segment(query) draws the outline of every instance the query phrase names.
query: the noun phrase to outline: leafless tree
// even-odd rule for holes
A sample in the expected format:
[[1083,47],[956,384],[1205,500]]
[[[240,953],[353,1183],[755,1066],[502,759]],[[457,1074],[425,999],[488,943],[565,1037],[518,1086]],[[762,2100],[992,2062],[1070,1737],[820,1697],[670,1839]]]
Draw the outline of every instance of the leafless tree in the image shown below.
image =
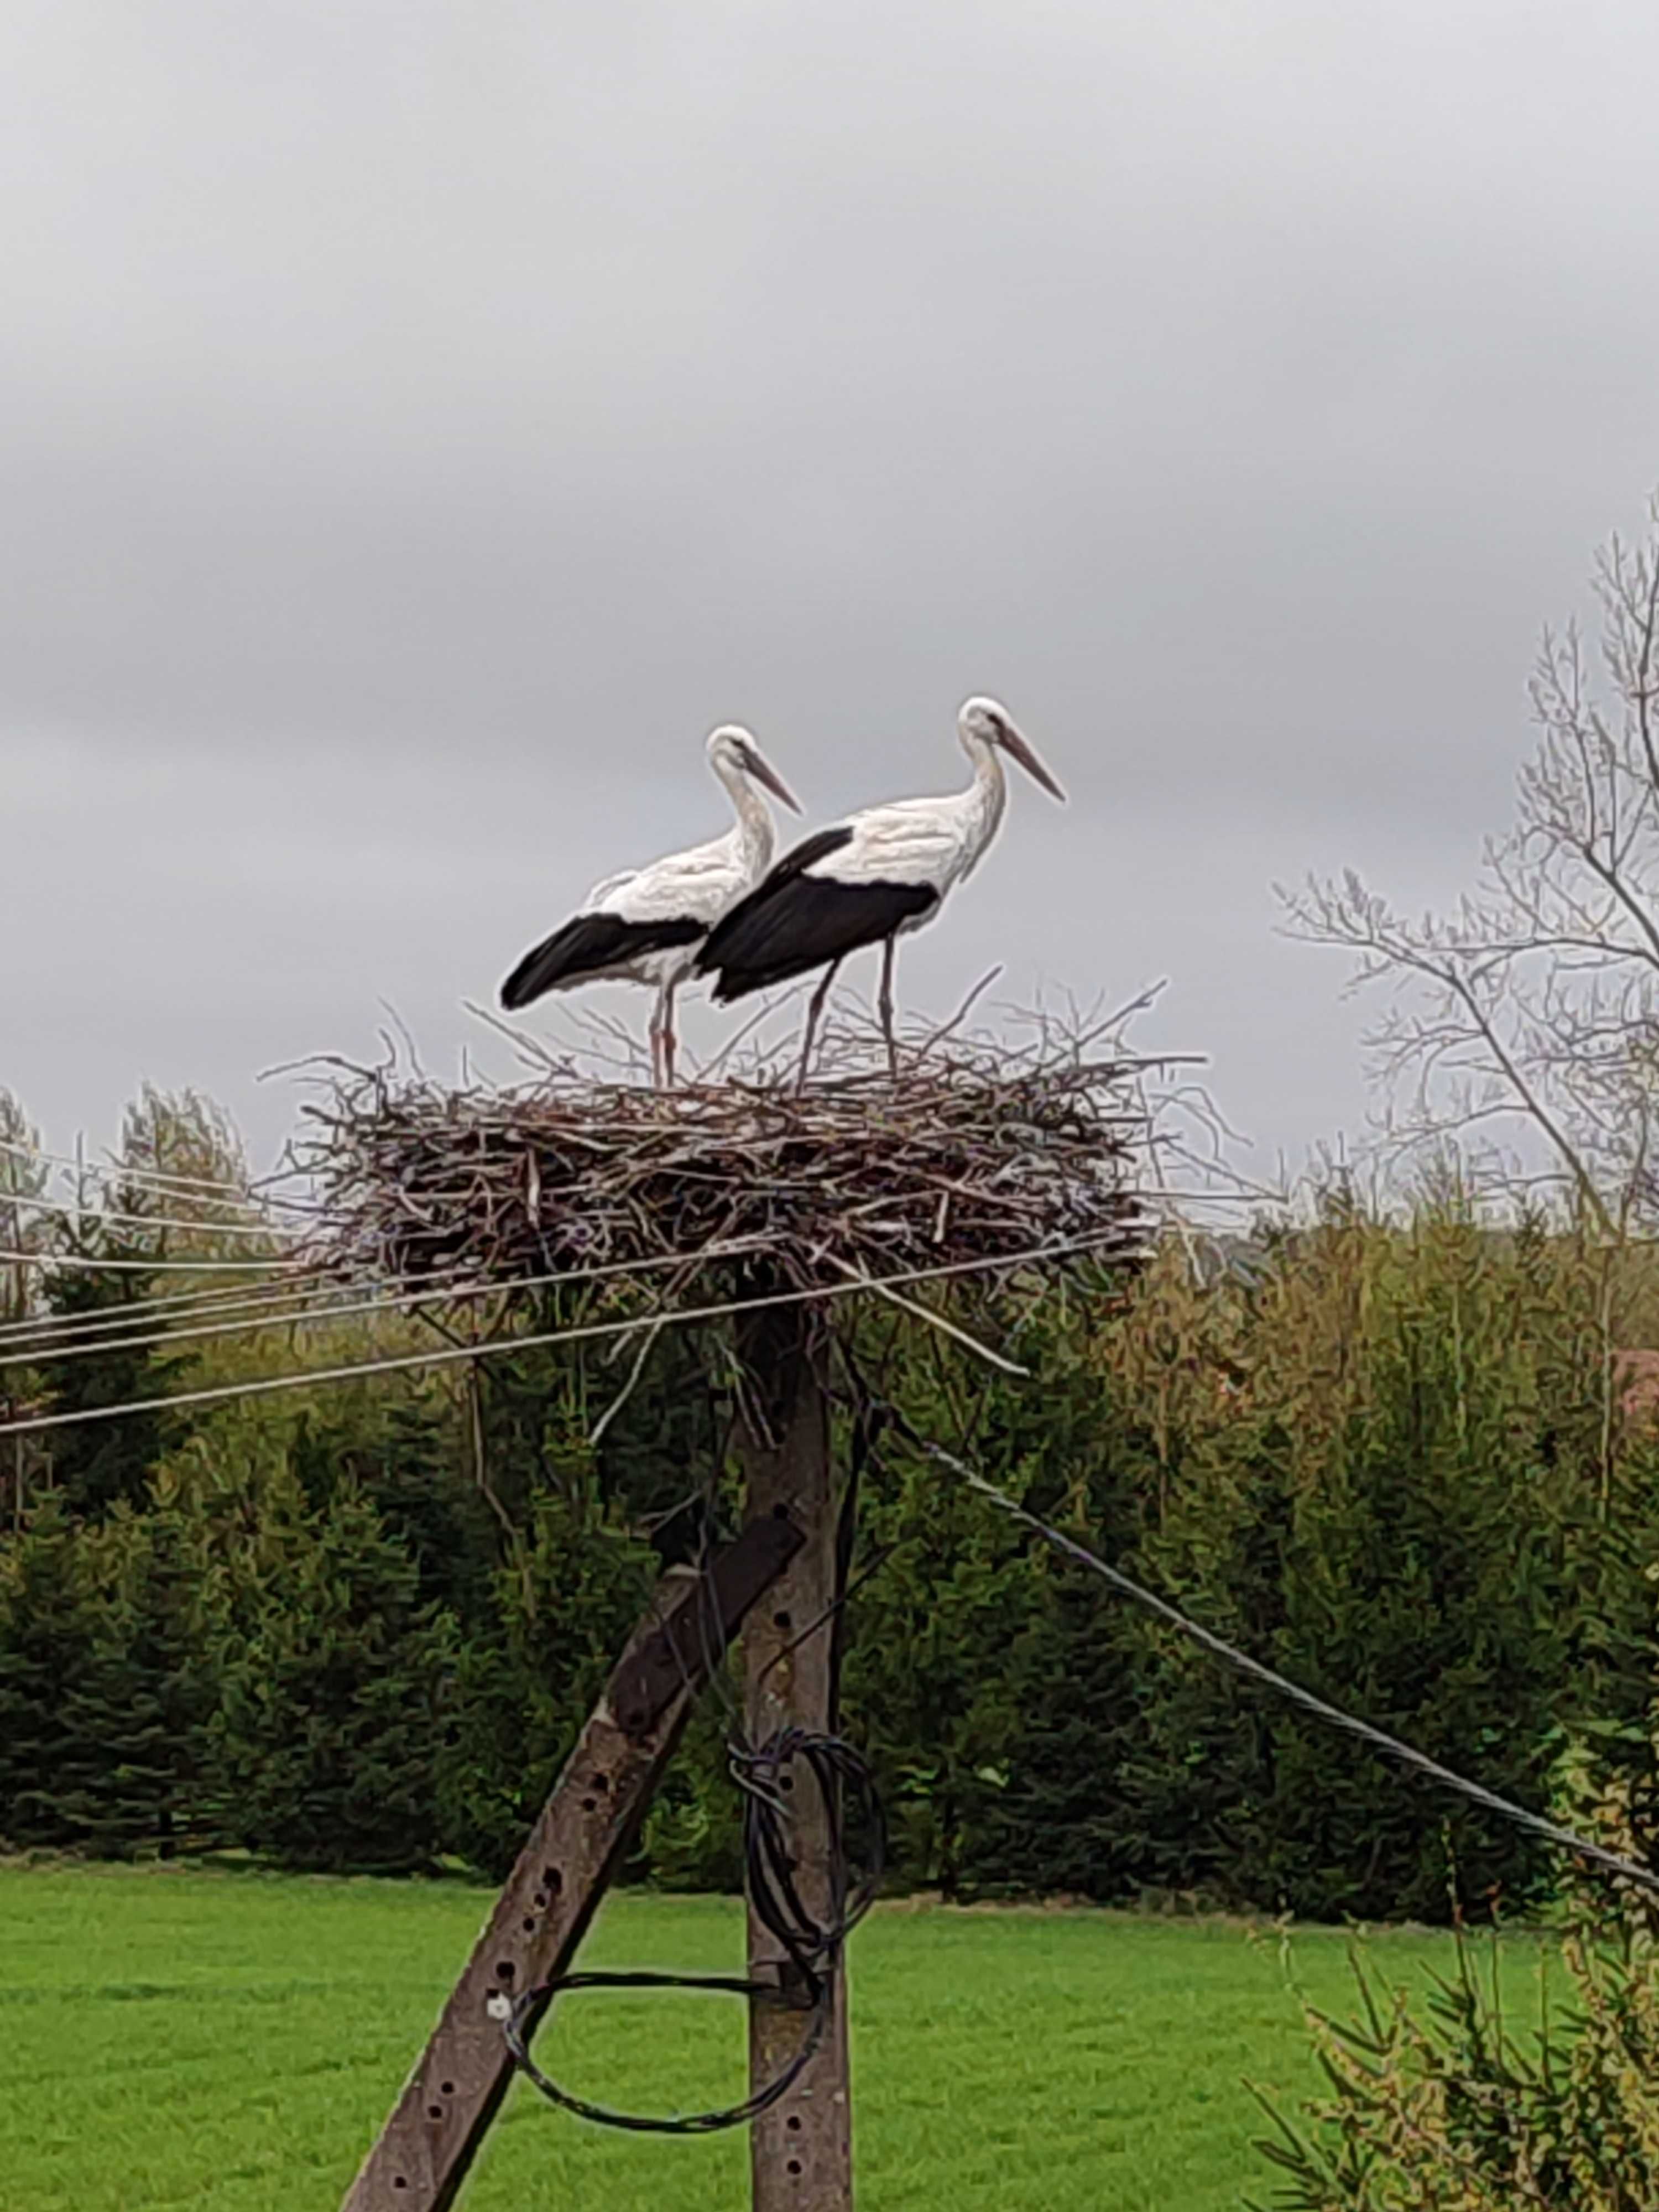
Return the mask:
[[1511,1191],[1516,1173],[1565,1194],[1603,1232],[1624,1231],[1659,1209],[1659,494],[1653,496],[1640,543],[1613,538],[1596,556],[1591,582],[1601,619],[1594,647],[1574,623],[1544,635],[1528,687],[1539,743],[1520,773],[1512,825],[1485,844],[1479,885],[1449,914],[1410,920],[1351,872],[1279,894],[1291,935],[1358,956],[1350,991],[1382,984],[1390,1001],[1367,1040],[1382,1095],[1381,1142],[1393,1157],[1455,1142],[1471,1168],[1502,1164]]

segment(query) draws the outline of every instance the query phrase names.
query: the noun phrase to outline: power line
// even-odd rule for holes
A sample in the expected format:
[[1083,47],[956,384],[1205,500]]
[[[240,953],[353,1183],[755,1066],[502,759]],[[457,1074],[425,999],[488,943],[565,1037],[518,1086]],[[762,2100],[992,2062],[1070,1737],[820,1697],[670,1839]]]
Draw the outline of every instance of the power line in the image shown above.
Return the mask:
[[811,1286],[614,1322],[591,1323],[475,1345],[395,1356],[61,1413],[41,1415],[0,1425],[0,1436],[31,1433],[138,1414],[266,1395],[313,1384],[347,1382],[372,1375],[449,1365],[506,1353],[625,1334],[641,1328],[677,1327],[772,1308],[839,1298],[885,1288],[1007,1269],[1027,1263],[1081,1254],[1116,1240],[1115,1229],[1062,1243],[1038,1245],[1014,1254],[903,1270],[888,1275]]
[[[115,1307],[62,1317],[40,1315],[0,1326],[0,1341],[71,1332],[75,1334],[130,1327],[133,1321],[165,1314],[168,1323],[260,1309],[312,1296],[302,1279],[298,1285],[283,1281],[224,1285],[130,1299]],[[388,1273],[379,1278],[366,1274],[355,1286],[361,1290],[374,1283],[389,1290],[416,1280],[413,1275]],[[419,1279],[433,1286],[462,1278],[470,1269],[458,1263]],[[319,1289],[337,1288],[316,1278]]]
[[[195,1320],[252,1311],[265,1311],[304,1298],[307,1294],[287,1282],[221,1285],[212,1290],[124,1300],[119,1305],[66,1314],[37,1311],[27,1318],[0,1325],[0,1346],[46,1337],[54,1341],[154,1324],[160,1330]],[[386,1278],[388,1284],[401,1284],[407,1277]]]
[[0,1351],[0,1370],[124,1351],[157,1349],[211,1337],[320,1324],[362,1316],[375,1316],[434,1304],[452,1305],[478,1298],[513,1295],[529,1289],[560,1287],[678,1267],[698,1267],[714,1261],[751,1254],[764,1248],[753,1239],[713,1246],[693,1257],[673,1254],[653,1260],[619,1261],[474,1285],[456,1283],[337,1304],[312,1303],[282,1310],[259,1312],[247,1318],[196,1322],[128,1335],[107,1335],[58,1347],[52,1343],[51,1322],[41,1324],[43,1340],[22,1351]]
[[[99,1224],[113,1224],[151,1231],[172,1230],[194,1235],[295,1239],[313,1232],[305,1228],[281,1224],[222,1221],[135,1213],[66,1199],[0,1190],[0,1210],[15,1207],[90,1220]],[[200,1202],[209,1205],[227,1203],[220,1200],[204,1199]]]
[[295,1259],[262,1259],[168,1261],[159,1259],[125,1259],[0,1249],[0,1264],[98,1272],[131,1272],[149,1274],[195,1274],[222,1272],[250,1273],[291,1272],[304,1264]]
[[1659,1893],[1659,1873],[1577,1833],[1461,1775],[1409,1744],[1339,1708],[1269,1668],[1191,1619],[1070,1537],[1040,1519],[943,1448],[911,1433],[911,1440],[927,1455],[945,1465],[1012,1517],[1042,1536],[1054,1548],[1105,1579],[1111,1587],[1236,1670],[1265,1685],[1303,1710],[1500,1817],[1654,1893]]
[[[0,1155],[73,1171],[80,1176],[151,1185],[163,1189],[213,1193],[248,1206],[255,1203],[275,1205],[289,1211],[306,1212],[311,1209],[301,1201],[264,1194],[256,1201],[249,1196],[249,1186],[234,1182],[184,1176],[157,1169],[152,1170],[118,1161],[88,1163],[86,1159],[0,1139]],[[289,1176],[261,1178],[262,1182],[291,1179],[296,1171],[290,1170]]]

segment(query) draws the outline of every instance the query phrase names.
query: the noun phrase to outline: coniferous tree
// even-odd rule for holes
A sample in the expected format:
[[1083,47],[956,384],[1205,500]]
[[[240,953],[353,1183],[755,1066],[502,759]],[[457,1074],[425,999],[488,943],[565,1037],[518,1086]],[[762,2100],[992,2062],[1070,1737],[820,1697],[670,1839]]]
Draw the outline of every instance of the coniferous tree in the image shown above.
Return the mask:
[[369,1502],[343,1488],[317,1516],[268,1526],[233,1603],[234,1624],[222,1648],[221,1705],[213,1723],[215,1801],[219,1820],[244,1844],[288,1865],[316,1869],[403,1869],[428,1863],[439,1848],[435,1770],[457,1641],[452,1617],[421,1599],[418,1572],[404,1546],[386,1533]]
[[125,1856],[149,1849],[169,1857],[184,1844],[208,1840],[202,1804],[208,1725],[216,1700],[204,1619],[204,1559],[177,1513],[161,1510],[143,1516],[120,1516],[103,1538],[106,1584],[98,1610],[94,1661],[64,1702],[72,1737],[92,1748],[94,1770],[64,1802],[80,1840],[101,1856]]
[[535,1503],[531,1538],[496,1573],[495,1627],[467,1639],[447,1710],[439,1771],[445,1845],[493,1875],[509,1867],[654,1584],[656,1563],[647,1547],[630,1541],[605,1518],[590,1492],[573,1498],[549,1492]]
[[353,1488],[372,1504],[386,1531],[402,1543],[416,1568],[422,1599],[447,1607],[462,1624],[482,1623],[488,1618],[501,1531],[464,1462],[467,1447],[436,1408],[422,1400],[399,1397],[362,1415],[331,1419],[327,1410],[301,1415],[289,1452],[290,1464],[312,1511],[324,1511],[343,1487]]
[[[1516,1418],[1518,1384],[1504,1356],[1513,1323],[1495,1281],[1456,1281],[1454,1254],[1431,1280],[1378,1282],[1368,1354],[1370,1390],[1334,1441],[1327,1480],[1304,1495],[1285,1559],[1285,1621],[1274,1659],[1285,1674],[1504,1794],[1536,1803],[1545,1790],[1550,1742],[1571,1692],[1571,1630],[1553,1485]],[[1471,1905],[1500,1890],[1514,1908],[1534,1895],[1549,1863],[1530,1838],[1472,1807],[1455,1803],[1316,1723],[1282,1711],[1273,1717],[1274,1778],[1260,1883],[1263,1899],[1315,1915],[1441,1917],[1445,1909],[1449,1842],[1458,1898]]]
[[[64,1331],[57,1356],[43,1356],[36,1365],[46,1410],[52,1414],[72,1416],[116,1405],[137,1404],[165,1396],[177,1364],[153,1346],[137,1340],[146,1334],[143,1319],[135,1312],[129,1327],[119,1327],[123,1313],[152,1293],[155,1280],[139,1267],[96,1268],[96,1260],[141,1261],[150,1255],[112,1227],[101,1227],[76,1243],[76,1265],[54,1275],[46,1295],[50,1313],[66,1322],[107,1319],[112,1328]],[[78,1518],[101,1519],[120,1501],[141,1509],[148,1499],[149,1475],[175,1433],[164,1408],[65,1426],[50,1432],[52,1480],[69,1510]],[[143,1204],[142,1194],[125,1194],[135,1206]],[[90,1352],[83,1347],[94,1340],[105,1347]]]
[[33,1511],[29,1526],[0,1553],[0,1835],[15,1847],[66,1846],[83,1838],[77,1809],[86,1792],[97,1787],[102,1762],[99,1745],[84,1729],[78,1699],[96,1670],[99,1621],[84,1540],[54,1497],[46,1496]]

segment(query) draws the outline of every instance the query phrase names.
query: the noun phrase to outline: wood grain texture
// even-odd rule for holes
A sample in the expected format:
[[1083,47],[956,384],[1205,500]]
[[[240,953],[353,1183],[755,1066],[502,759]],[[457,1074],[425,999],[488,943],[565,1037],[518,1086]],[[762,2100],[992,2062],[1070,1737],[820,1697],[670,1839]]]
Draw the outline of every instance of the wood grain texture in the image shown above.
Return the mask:
[[[675,1748],[706,1670],[705,1655],[723,1648],[799,1541],[769,1513],[766,1528],[747,1529],[714,1563],[704,1596],[689,1569],[666,1576],[550,1796],[409,2081],[343,2202],[343,2212],[448,2212],[506,2094],[514,2070],[502,2036],[502,2013],[514,1996],[568,1971],[604,1893],[626,1854],[653,1789]],[[718,1635],[689,1634],[689,1622],[708,1618],[710,1604],[720,1627]],[[660,1657],[666,1644],[676,1678],[669,1680]]]
[[[746,1317],[740,1353],[766,1431],[740,1423],[738,1442],[746,1478],[746,1510],[752,1519],[785,1510],[805,1540],[744,1629],[743,1643],[746,1722],[752,1743],[791,1723],[817,1733],[833,1731],[836,1707],[836,1641],[828,1621],[791,1651],[791,1640],[823,1617],[837,1595],[836,1517],[830,1465],[828,1324],[822,1312],[799,1307],[768,1310]],[[752,2124],[752,2203],[756,2212],[848,2212],[853,2203],[850,2081],[845,1959],[835,1979],[833,2011],[823,2040],[787,2094]],[[830,1913],[830,1818],[805,1768],[797,1768],[793,1803],[796,1881],[805,1905],[820,1920]],[[779,2076],[811,2033],[812,2015],[787,1988],[775,1998],[756,1998],[750,2003],[750,2087],[756,2092]],[[750,1974],[756,1982],[780,1983],[780,1946],[750,1912]]]

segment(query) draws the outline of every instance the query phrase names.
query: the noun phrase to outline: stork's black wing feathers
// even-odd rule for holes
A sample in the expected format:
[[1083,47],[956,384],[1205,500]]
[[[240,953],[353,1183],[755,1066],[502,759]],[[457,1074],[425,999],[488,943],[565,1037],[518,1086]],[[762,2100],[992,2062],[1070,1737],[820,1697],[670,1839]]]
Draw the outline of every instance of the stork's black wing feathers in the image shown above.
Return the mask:
[[729,950],[746,940],[757,915],[762,912],[782,886],[800,877],[807,867],[850,843],[854,833],[850,825],[840,824],[813,832],[781,857],[757,885],[727,911],[715,925],[697,958],[696,968],[703,974],[725,964]]
[[[807,868],[851,842],[854,833],[851,823],[842,823],[813,832],[781,856],[752,893],[731,911],[733,915],[773,886],[804,872]],[[732,917],[729,915],[723,918],[722,924]]]
[[698,969],[716,974],[712,997],[724,1003],[797,976],[891,935],[902,924],[927,912],[938,902],[939,892],[931,885],[869,882],[852,884],[805,871],[850,842],[854,831],[845,824],[814,834],[783,857],[757,887],[716,924],[698,957]]
[[636,922],[601,912],[576,916],[526,955],[501,988],[501,1004],[508,1011],[519,1010],[556,986],[601,973],[645,953],[697,942],[706,933],[706,923],[692,916]]

